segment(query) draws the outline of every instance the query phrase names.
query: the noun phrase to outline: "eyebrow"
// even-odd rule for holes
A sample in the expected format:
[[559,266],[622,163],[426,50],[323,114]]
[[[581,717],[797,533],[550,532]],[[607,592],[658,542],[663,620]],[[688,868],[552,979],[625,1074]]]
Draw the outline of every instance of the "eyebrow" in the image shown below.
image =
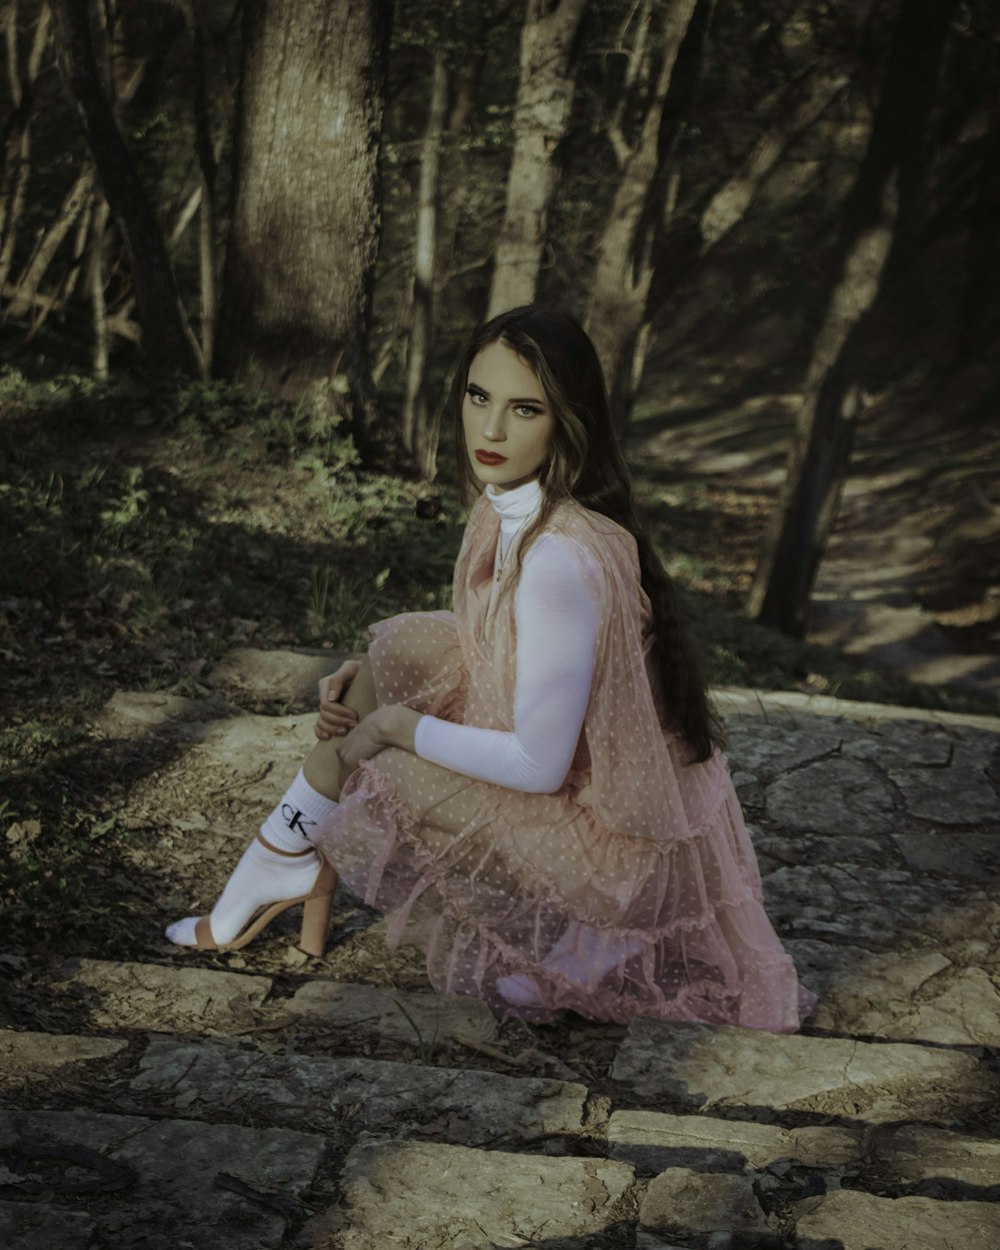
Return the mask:
[[[512,398],[509,402],[516,404],[532,404],[545,408],[544,401],[535,397],[526,398]],[[489,395],[488,390],[480,385],[468,379],[466,389],[474,389],[485,395]]]

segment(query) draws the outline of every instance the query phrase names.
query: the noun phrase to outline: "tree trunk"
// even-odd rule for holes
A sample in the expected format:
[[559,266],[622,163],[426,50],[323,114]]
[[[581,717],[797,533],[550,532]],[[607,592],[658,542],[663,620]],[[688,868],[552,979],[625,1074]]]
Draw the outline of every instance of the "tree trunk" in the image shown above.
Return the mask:
[[990,134],[986,142],[966,248],[966,282],[955,354],[955,364],[975,363],[983,359],[1000,334],[1000,314],[996,295],[1000,278],[1000,238],[997,231],[1000,218],[1000,108],[994,108]]
[[216,208],[215,192],[218,164],[212,134],[204,35],[197,6],[190,0],[186,0],[183,10],[191,44],[193,83],[193,108],[195,124],[196,148],[201,175],[199,206],[199,268],[201,299],[201,321],[200,352],[204,377],[210,377],[213,365],[217,311],[215,238]]
[[[634,141],[630,143],[618,127],[612,129],[611,139],[622,166],[618,187],[599,245],[593,285],[585,322],[605,371],[614,419],[620,431],[624,428],[631,405],[636,374],[636,354],[642,342],[648,292],[654,265],[655,247],[663,226],[663,211],[655,193],[665,185],[670,146],[664,131],[664,107],[679,51],[701,0],[674,0],[666,6],[659,29],[653,26],[653,5],[646,0],[637,29],[626,80],[641,85],[647,75],[635,62],[636,58],[658,58],[659,66]],[[631,111],[623,104],[621,115]]]
[[951,19],[957,0],[906,0],[901,6],[869,145],[844,212],[838,272],[823,321],[815,341],[780,500],[768,530],[748,604],[752,616],[793,636],[803,637],[814,579],[833,525],[849,463],[860,408],[859,373],[867,317],[876,299],[895,236],[901,198],[915,196],[914,174],[921,166],[921,149]]
[[60,38],[60,67],[70,95],[76,108],[107,199],[119,224],[129,256],[139,318],[143,331],[143,350],[148,363],[156,372],[196,372],[196,362],[184,329],[176,283],[161,231],[151,208],[101,82],[92,45],[88,0],[56,0],[55,10]]
[[41,281],[61,244],[88,205],[93,187],[93,168],[88,165],[78,176],[66,197],[55,220],[47,229],[29,259],[21,275],[13,287],[5,314],[9,317],[21,317],[34,308]]
[[436,242],[441,152],[448,93],[448,73],[445,47],[438,45],[434,53],[431,96],[422,147],[418,202],[413,291],[407,365],[407,382],[402,421],[404,445],[415,461],[421,477],[431,481],[435,476],[441,409],[429,407],[427,390],[427,374],[435,327]]
[[0,291],[6,286],[13,260],[30,172],[30,126],[35,87],[51,31],[51,12],[47,4],[41,5],[24,74],[22,76],[18,53],[18,7],[15,1],[8,6],[5,16],[5,35],[7,68],[13,108],[6,125],[3,140],[4,157],[0,197]]
[[850,80],[848,74],[837,69],[822,69],[810,74],[804,86],[796,84],[792,93],[781,98],[775,112],[775,120],[754,147],[738,171],[716,191],[701,214],[699,224],[702,257],[723,239],[743,218],[766,180],[794,138],[815,122]]
[[94,331],[94,375],[100,379],[107,379],[109,370],[110,338],[105,293],[105,272],[104,257],[109,209],[106,201],[102,197],[92,216],[91,227],[91,248],[88,269],[87,282],[91,305]]
[[587,0],[528,0],[521,37],[519,81],[514,117],[514,143],[507,185],[505,215],[496,251],[488,311],[488,317],[534,300],[545,240],[548,210],[556,181],[555,152],[564,135],[569,119],[574,87],[572,51]]
[[399,455],[399,431],[384,426],[375,401],[368,356],[372,277],[379,237],[378,158],[383,102],[384,63],[390,12],[388,0],[361,5],[345,0],[300,0],[294,7],[267,0],[245,0],[244,57],[237,133],[232,220],[225,267],[216,371],[291,399],[322,394],[346,408],[355,442],[366,462],[391,460]]

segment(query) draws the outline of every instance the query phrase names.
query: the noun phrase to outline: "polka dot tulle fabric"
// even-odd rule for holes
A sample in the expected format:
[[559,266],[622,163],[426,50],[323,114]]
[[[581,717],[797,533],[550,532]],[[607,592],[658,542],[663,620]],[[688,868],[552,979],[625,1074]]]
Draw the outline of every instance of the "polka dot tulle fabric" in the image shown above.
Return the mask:
[[[591,584],[601,616],[591,696],[575,761],[563,786],[553,794],[524,793],[464,776],[399,749],[384,750],[353,773],[322,846],[351,890],[388,915],[389,942],[414,942],[426,951],[429,977],[438,991],[483,997],[499,1014],[544,1020],[567,1008],[594,1020],[625,1022],[637,1016],[732,1024],[783,1032],[795,1031],[815,1000],[802,987],[763,910],[759,869],[723,755],[688,765],[683,741],[661,729],[649,678],[648,602],[641,589],[634,540],[613,522],[571,503],[559,507],[547,526],[579,554],[580,574]],[[512,731],[516,644],[515,597],[497,585],[493,566],[500,520],[484,498],[472,513],[455,570],[455,611],[401,615],[374,626],[370,655],[380,705],[401,703],[437,717],[484,728]]]

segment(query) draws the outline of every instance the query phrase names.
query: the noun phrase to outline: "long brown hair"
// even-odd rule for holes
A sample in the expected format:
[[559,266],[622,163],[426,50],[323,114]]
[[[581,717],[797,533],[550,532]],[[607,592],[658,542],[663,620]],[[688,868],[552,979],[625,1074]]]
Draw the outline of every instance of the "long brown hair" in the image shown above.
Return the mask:
[[616,522],[633,536],[637,544],[642,586],[651,603],[655,662],[667,725],[681,735],[693,750],[693,762],[709,759],[715,746],[725,745],[721,722],[709,699],[701,662],[695,643],[679,614],[676,592],[637,515],[631,477],[614,433],[602,369],[592,342],[576,318],[567,313],[531,304],[495,316],[474,332],[457,367],[449,400],[455,429],[459,483],[468,495],[481,490],[469,467],[461,413],[472,359],[493,342],[501,342],[515,353],[538,377],[554,418],[551,452],[538,477],[543,496],[540,511],[521,538],[512,585],[515,581],[524,555],[560,502],[569,499]]

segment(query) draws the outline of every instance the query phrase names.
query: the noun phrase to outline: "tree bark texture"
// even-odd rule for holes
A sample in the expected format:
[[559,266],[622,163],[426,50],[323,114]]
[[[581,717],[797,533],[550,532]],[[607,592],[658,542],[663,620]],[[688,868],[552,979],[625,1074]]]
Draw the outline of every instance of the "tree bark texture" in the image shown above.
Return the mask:
[[[630,144],[619,132],[611,138],[622,164],[617,191],[598,245],[596,268],[585,322],[604,369],[616,426],[623,431],[631,405],[635,375],[635,360],[645,316],[647,297],[655,260],[655,246],[662,228],[662,214],[653,203],[657,188],[664,185],[664,164],[668,156],[663,134],[664,108],[678,54],[700,0],[672,0],[664,6],[659,25],[655,26],[655,6],[647,1],[640,16],[632,56],[657,56],[659,66],[634,139]],[[629,78],[641,83],[642,77],[630,63]]]
[[43,4],[39,11],[25,68],[22,74],[18,48],[18,4],[12,0],[4,15],[4,30],[8,79],[13,107],[8,115],[3,134],[3,167],[0,188],[0,291],[5,287],[11,270],[20,222],[24,207],[30,169],[31,143],[30,129],[36,83],[51,32],[51,12],[47,4]]
[[437,211],[440,187],[441,150],[447,108],[449,75],[445,48],[439,45],[434,52],[430,105],[422,144],[414,264],[413,297],[408,346],[406,391],[403,410],[403,443],[415,461],[421,477],[431,481],[435,476],[440,423],[440,409],[431,410],[427,389],[427,375],[435,328],[435,287],[437,275]]
[[702,257],[725,237],[743,218],[762,187],[793,139],[815,122],[847,84],[849,76],[841,70],[823,69],[810,75],[804,85],[796,84],[795,93],[797,99],[781,98],[774,122],[757,142],[737,172],[714,193],[700,217],[701,253]]
[[379,459],[399,441],[398,431],[381,428],[367,357],[372,278],[379,236],[378,157],[383,105],[384,62],[390,13],[388,0],[361,4],[347,0],[299,0],[293,7],[273,0],[246,0],[243,71],[239,109],[233,211],[225,268],[216,371],[293,400],[333,386],[346,403],[354,438],[365,460]]
[[513,150],[507,183],[505,212],[495,256],[488,311],[489,318],[515,306],[534,302],[545,241],[548,211],[556,182],[555,152],[568,126],[574,88],[573,47],[588,0],[528,0],[521,36],[519,80],[514,116]]
[[55,7],[60,48],[60,66],[71,97],[75,105],[107,199],[121,230],[129,256],[146,360],[155,371],[196,372],[196,362],[184,329],[177,288],[163,237],[113,113],[98,71],[91,36],[88,0],[57,0]]
[[922,147],[955,0],[905,0],[901,6],[868,148],[844,211],[838,266],[824,317],[815,340],[780,499],[765,538],[763,555],[749,596],[749,613],[761,621],[797,638],[804,635],[813,585],[836,515],[849,464],[860,408],[859,381],[863,340],[868,315],[875,302],[895,238],[902,197],[915,195],[914,171],[921,168]]

